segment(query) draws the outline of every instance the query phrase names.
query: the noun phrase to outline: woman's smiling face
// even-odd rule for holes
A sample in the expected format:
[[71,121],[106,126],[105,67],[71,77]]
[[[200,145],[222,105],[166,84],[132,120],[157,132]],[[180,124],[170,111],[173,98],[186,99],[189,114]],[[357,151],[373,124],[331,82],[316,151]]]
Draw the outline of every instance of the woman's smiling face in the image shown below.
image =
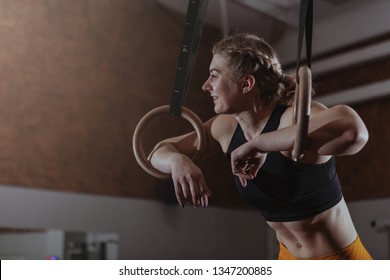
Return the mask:
[[213,100],[214,104],[214,111],[218,114],[229,114],[238,112],[236,107],[239,103],[239,98],[237,98],[243,90],[239,85],[240,83],[235,82],[231,77],[232,77],[231,73],[228,67],[226,59],[220,54],[215,54],[210,64],[210,68],[209,69],[210,75],[202,87],[202,90],[210,94]]

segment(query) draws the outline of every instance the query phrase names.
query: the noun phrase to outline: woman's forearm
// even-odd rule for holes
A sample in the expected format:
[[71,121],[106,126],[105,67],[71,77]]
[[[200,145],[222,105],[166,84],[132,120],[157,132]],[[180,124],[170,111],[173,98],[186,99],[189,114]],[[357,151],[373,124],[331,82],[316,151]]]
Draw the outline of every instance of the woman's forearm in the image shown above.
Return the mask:
[[200,168],[194,164],[192,160],[188,155],[184,154],[171,143],[167,142],[162,142],[155,147],[150,156],[150,161],[153,166],[160,171],[171,175],[175,191],[176,197],[180,206],[184,207],[185,204],[193,204],[196,208],[200,205],[206,207],[208,204],[208,198],[211,194],[211,192],[207,185],[202,172]]
[[186,156],[181,153],[170,143],[166,142],[162,142],[157,145],[156,146],[151,153],[148,158],[151,163],[154,167],[160,171],[169,174],[173,173],[172,172],[172,163],[173,163],[178,160],[179,156],[180,157]]
[[[310,119],[307,141],[306,151],[314,154],[323,155],[343,155],[354,154],[362,149],[368,139],[368,133],[364,124],[360,118],[353,110],[346,106],[334,106],[336,107],[319,112]],[[293,148],[297,126],[293,125],[273,132],[262,134],[253,139],[255,145],[258,150],[264,153],[275,151],[291,151]]]
[[309,130],[307,148],[308,151],[319,155],[351,155],[360,151],[367,142],[369,137],[367,129],[363,122],[357,113],[349,107],[344,105],[339,105],[321,112],[313,118],[313,119],[309,124]]

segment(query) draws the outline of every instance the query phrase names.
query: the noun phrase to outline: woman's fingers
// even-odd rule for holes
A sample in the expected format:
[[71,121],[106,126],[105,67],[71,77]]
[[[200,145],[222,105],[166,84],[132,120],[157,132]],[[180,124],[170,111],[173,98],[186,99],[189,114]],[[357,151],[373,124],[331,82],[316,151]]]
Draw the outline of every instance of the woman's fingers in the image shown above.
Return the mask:
[[183,207],[185,206],[185,201],[181,186],[179,183],[174,181],[174,186],[176,198],[180,206]]
[[201,191],[198,184],[196,182],[192,181],[189,184],[191,194],[192,198],[192,203],[196,208],[200,203]]
[[232,162],[232,171],[234,175],[238,177],[241,183],[244,188],[247,184],[247,180],[251,180],[256,177],[257,174],[261,167],[264,162],[265,157],[260,157],[262,158],[255,158],[243,161],[238,161]]
[[202,206],[205,207],[209,206],[208,205],[208,197],[212,195],[212,192],[208,187],[206,183],[202,177],[201,183],[200,181],[201,198],[200,196]]
[[202,178],[197,181],[190,179],[179,181],[174,182],[175,193],[178,202],[181,207],[185,207],[185,204],[191,204],[195,206],[193,207],[197,207],[201,204],[204,208],[208,206],[208,198],[212,193],[210,189],[207,186],[203,178]]
[[191,204],[192,202],[192,198],[191,189],[192,188],[188,187],[188,183],[187,182],[183,182],[179,185],[181,186],[182,192],[184,196],[185,201],[187,204]]
[[247,183],[247,180],[246,179],[239,176],[239,178],[240,182],[243,187],[246,187]]
[[246,175],[253,173],[251,171],[255,168],[256,164],[256,160],[246,160],[244,161],[238,161],[232,162],[232,170],[235,175],[237,174],[241,174]]
[[211,196],[212,193],[210,189],[208,188],[206,183],[203,178],[200,178],[198,182],[196,184],[192,184],[191,186],[193,197],[193,203],[195,207],[199,207],[197,206],[202,205],[203,207],[207,207],[208,203],[208,196]]
[[201,197],[201,203],[202,207],[207,207],[208,205],[208,196],[205,194],[204,193]]

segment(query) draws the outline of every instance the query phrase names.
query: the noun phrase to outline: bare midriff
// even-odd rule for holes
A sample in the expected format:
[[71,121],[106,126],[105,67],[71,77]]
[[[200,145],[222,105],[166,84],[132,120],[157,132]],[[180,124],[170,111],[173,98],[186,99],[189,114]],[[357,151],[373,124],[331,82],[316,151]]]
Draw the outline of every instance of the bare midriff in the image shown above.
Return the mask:
[[342,199],[337,205],[319,214],[301,221],[283,222],[267,222],[276,232],[276,236],[279,242],[286,246],[291,254],[298,258],[315,258],[329,254],[339,250],[353,243],[357,237],[357,233],[354,226],[344,199]]

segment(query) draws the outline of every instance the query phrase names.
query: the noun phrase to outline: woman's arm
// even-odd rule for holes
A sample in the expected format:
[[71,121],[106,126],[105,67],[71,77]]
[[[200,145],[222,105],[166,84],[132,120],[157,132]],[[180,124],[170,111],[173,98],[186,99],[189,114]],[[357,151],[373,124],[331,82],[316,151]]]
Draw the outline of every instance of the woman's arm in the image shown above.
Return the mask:
[[183,207],[187,204],[192,204],[197,208],[200,204],[205,208],[208,204],[208,196],[212,194],[206,183],[202,172],[198,166],[192,161],[191,156],[196,150],[196,133],[192,133],[183,136],[169,139],[159,143],[155,148],[150,156],[149,156],[151,164],[157,169],[172,176],[176,197],[180,206]]
[[309,124],[309,130],[307,147],[307,151],[319,155],[353,155],[360,151],[368,141],[369,135],[368,131],[364,123],[358,114],[351,108],[345,105],[338,105],[329,109],[325,109],[314,115]]
[[[342,105],[338,105],[328,109],[324,106],[318,103],[313,103],[312,108],[312,112],[309,124],[307,143],[305,153],[319,157],[327,155],[349,155],[357,153],[361,150],[368,140],[368,132],[363,122],[356,112],[348,106]],[[252,179],[257,173],[265,159],[265,154],[269,152],[278,151],[291,151],[294,144],[296,129],[296,125],[290,125],[281,129],[269,133],[261,134],[232,152],[232,168],[235,175],[241,174],[241,178]]]
[[[312,107],[308,130],[307,145],[305,151],[315,155],[351,155],[360,151],[368,140],[368,132],[362,120],[354,110],[345,105],[338,105],[328,109],[315,102]],[[259,135],[251,141],[255,149],[261,152],[282,151],[291,151],[293,147],[297,125],[291,125],[284,128],[272,132]]]
[[[208,202],[208,197],[212,194],[207,185],[203,174],[200,168],[193,162],[192,158],[196,151],[197,143],[198,140],[195,132],[188,134],[165,140],[156,145],[149,157],[151,164],[157,169],[172,176],[177,200],[182,207],[186,204],[192,204],[197,207],[198,205],[207,206]],[[205,123],[207,134],[207,139],[206,150],[202,153],[201,158],[204,159],[211,156],[221,149],[219,141],[221,137],[217,134],[227,130],[217,128],[222,124],[226,124],[216,117]]]

